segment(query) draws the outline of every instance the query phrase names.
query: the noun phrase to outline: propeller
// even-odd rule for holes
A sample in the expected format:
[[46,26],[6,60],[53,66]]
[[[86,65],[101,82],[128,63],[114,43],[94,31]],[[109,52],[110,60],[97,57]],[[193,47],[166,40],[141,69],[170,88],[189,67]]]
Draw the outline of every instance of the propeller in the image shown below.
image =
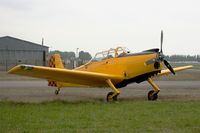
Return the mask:
[[163,60],[166,67],[175,75],[175,72],[171,65],[165,60]]
[[162,49],[163,41],[163,31],[161,29],[161,44],[160,53],[163,53]]
[[161,31],[161,45],[159,55],[159,59],[164,62],[165,65],[171,72],[172,73],[175,75],[175,72],[173,68],[169,63],[168,61],[164,59],[164,56],[162,48],[163,44],[163,31]]

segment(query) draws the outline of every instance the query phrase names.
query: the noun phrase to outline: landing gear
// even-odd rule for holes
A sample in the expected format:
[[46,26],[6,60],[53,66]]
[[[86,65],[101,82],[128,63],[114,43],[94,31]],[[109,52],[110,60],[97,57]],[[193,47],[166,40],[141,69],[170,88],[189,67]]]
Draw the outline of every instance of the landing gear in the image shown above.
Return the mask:
[[58,88],[55,90],[55,94],[58,95],[60,91],[60,88]]
[[151,86],[152,86],[154,90],[149,91],[147,97],[148,95],[148,100],[154,101],[152,100],[157,100],[158,96],[158,94],[160,91],[159,87],[155,84],[151,78],[148,78],[147,80]]
[[109,92],[107,95],[107,102],[116,101],[117,101],[117,96],[119,95],[116,95],[112,97],[112,94],[113,96],[114,92]]
[[150,90],[148,93],[148,100],[154,101],[152,100],[157,100],[158,96],[157,94],[154,90]]
[[107,102],[116,101],[117,101],[117,97],[120,93],[118,89],[114,86],[110,79],[106,80],[106,81],[110,87],[113,91],[114,92],[109,92],[107,95]]

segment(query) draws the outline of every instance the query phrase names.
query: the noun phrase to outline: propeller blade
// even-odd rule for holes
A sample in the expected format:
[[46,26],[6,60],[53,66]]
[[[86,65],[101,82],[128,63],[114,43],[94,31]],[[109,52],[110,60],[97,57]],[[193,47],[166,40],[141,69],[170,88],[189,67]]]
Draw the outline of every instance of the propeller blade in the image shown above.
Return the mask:
[[164,63],[169,70],[175,75],[175,72],[171,65],[165,60],[164,59]]
[[162,49],[163,43],[163,31],[161,29],[161,48],[160,52],[163,53]]

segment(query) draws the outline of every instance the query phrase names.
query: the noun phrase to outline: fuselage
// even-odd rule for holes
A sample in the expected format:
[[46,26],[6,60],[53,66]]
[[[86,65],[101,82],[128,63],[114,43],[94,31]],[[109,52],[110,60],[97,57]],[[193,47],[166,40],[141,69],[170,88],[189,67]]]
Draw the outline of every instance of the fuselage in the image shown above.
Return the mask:
[[117,75],[120,75],[124,77],[124,80],[119,82],[120,83],[114,83],[118,88],[123,87],[130,83],[135,82],[139,83],[154,75],[160,72],[163,68],[163,63],[159,61],[160,62],[156,61],[158,54],[157,52],[149,50],[146,51],[138,53],[127,53],[123,55],[110,58],[104,58],[100,60],[96,61],[97,60],[92,60],[88,63],[77,68],[75,69],[77,70],[94,72],[101,73]]

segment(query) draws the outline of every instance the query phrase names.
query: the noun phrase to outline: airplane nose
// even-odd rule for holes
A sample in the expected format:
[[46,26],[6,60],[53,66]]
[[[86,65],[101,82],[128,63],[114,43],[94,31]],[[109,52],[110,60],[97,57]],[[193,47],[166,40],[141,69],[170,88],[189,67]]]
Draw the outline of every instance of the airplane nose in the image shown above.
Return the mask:
[[161,68],[160,67],[160,62],[156,61],[154,64],[154,68],[157,69]]

